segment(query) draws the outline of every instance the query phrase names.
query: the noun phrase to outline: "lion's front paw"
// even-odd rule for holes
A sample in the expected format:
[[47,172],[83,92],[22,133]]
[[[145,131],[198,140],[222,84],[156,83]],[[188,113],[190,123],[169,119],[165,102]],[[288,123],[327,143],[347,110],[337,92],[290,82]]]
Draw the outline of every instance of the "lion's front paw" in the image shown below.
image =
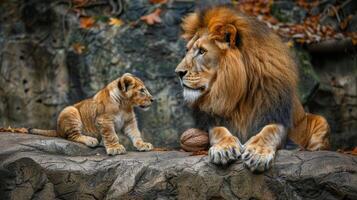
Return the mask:
[[84,141],[85,145],[86,145],[90,147],[94,147],[98,145],[99,143],[97,139],[92,137],[86,136],[85,137]]
[[258,141],[259,139],[254,138],[252,141],[245,145],[244,151],[242,155],[242,158],[246,167],[252,171],[255,172],[262,172],[268,170],[275,156],[275,152],[276,150],[272,147],[267,145],[262,142]]
[[110,147],[106,147],[106,151],[108,155],[113,155],[122,154],[126,153],[126,150],[124,146],[120,144],[118,144]]
[[215,164],[221,164],[223,165],[228,163],[228,162],[236,160],[240,158],[241,154],[241,145],[238,139],[234,136],[226,136],[229,138],[224,139],[220,142],[214,145],[209,149],[209,153],[208,153],[210,161],[214,163]]
[[142,141],[139,141],[135,142],[134,146],[135,146],[137,150],[142,151],[149,151],[153,149],[153,145],[151,143],[147,143]]

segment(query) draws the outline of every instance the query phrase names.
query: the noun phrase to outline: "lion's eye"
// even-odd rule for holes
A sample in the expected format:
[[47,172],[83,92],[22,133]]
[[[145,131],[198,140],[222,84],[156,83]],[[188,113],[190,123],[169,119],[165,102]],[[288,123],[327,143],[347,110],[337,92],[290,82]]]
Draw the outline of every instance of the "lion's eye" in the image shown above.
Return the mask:
[[198,51],[198,53],[202,55],[206,53],[206,49],[202,48],[199,48]]
[[144,88],[141,88],[140,91],[141,93],[145,93],[145,92]]

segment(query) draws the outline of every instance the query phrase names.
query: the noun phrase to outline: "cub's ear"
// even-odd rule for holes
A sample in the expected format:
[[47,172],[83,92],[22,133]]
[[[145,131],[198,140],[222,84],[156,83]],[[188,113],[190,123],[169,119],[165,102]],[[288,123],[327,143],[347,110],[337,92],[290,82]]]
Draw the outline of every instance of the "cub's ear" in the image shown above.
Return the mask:
[[224,25],[220,24],[216,24],[212,26],[211,26],[209,30],[211,35],[211,38],[215,40],[217,45],[222,49],[233,48],[238,48],[241,44],[241,37],[236,27],[232,24],[226,24]]
[[127,73],[125,74],[120,78],[118,82],[118,86],[119,90],[124,91],[122,92],[126,92],[134,86],[134,81],[135,81],[131,74]]

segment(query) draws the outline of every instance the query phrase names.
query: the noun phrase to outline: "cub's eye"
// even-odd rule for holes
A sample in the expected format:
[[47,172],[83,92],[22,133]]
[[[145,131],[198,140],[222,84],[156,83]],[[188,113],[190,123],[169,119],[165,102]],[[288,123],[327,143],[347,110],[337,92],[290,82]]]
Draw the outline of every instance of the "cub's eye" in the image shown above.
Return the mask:
[[189,50],[189,48],[186,48],[185,51],[188,52]]
[[207,51],[207,50],[203,48],[199,48],[198,51],[198,53],[202,55],[206,53]]
[[145,93],[145,92],[144,88],[141,88],[140,91],[141,93]]

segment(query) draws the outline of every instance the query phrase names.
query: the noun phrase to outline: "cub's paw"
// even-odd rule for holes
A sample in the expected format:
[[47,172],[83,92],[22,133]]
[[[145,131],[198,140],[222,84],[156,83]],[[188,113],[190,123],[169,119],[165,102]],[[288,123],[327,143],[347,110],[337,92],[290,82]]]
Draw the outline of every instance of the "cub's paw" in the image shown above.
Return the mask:
[[254,138],[245,145],[243,155],[242,153],[242,158],[244,162],[244,165],[253,172],[262,172],[267,170],[270,168],[271,164],[274,159],[276,150],[271,146],[268,145],[270,144],[266,144],[259,139],[259,138],[255,136],[257,138]]
[[149,151],[153,149],[153,145],[151,143],[147,143],[142,141],[139,141],[135,142],[134,146],[135,146],[137,150],[142,151]]
[[126,153],[126,150],[124,146],[120,144],[118,144],[110,147],[106,147],[106,151],[108,155],[113,155],[122,154]]
[[86,136],[84,140],[85,145],[89,146],[90,147],[94,147],[98,145],[99,143],[97,139],[92,137]]
[[220,164],[224,165],[231,161],[233,161],[239,159],[241,155],[241,145],[238,139],[234,136],[227,136],[227,138],[225,138],[220,142],[214,145],[210,148],[208,153],[210,161],[215,164]]

